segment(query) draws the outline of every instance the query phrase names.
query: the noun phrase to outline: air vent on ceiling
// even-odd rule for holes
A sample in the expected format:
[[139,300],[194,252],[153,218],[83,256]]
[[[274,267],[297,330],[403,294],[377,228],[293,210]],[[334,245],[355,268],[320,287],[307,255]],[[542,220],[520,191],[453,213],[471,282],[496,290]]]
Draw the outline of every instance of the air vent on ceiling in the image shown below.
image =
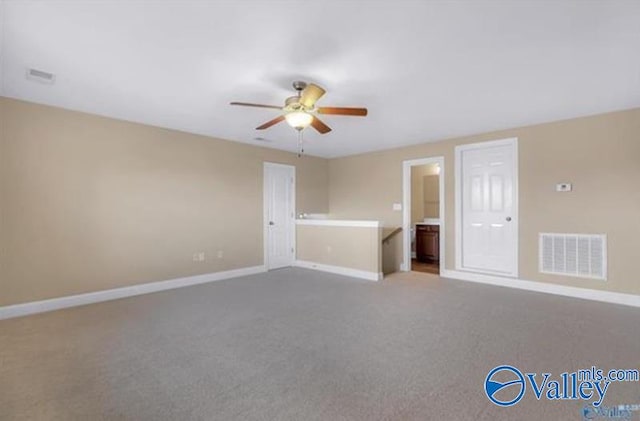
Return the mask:
[[539,271],[545,273],[587,278],[606,280],[607,272],[607,252],[606,235],[596,234],[572,234],[540,233],[539,238]]
[[53,84],[55,81],[55,74],[32,68],[28,68],[26,72],[26,77],[27,79],[47,84]]

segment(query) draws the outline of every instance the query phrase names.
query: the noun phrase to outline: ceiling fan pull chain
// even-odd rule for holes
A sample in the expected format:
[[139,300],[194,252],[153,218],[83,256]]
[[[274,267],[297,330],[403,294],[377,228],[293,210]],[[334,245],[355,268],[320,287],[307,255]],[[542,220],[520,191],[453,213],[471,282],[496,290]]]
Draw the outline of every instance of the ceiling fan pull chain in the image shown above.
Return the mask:
[[300,158],[304,152],[303,141],[303,132],[302,130],[298,130],[298,157]]

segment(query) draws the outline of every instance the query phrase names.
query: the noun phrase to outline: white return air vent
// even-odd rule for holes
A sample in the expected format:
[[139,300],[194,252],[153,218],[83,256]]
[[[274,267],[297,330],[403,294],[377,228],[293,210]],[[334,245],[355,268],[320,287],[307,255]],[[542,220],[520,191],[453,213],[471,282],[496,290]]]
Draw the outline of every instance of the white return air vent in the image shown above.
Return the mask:
[[539,233],[539,272],[545,273],[587,278],[606,280],[607,274],[607,243],[606,235],[594,234],[573,234]]

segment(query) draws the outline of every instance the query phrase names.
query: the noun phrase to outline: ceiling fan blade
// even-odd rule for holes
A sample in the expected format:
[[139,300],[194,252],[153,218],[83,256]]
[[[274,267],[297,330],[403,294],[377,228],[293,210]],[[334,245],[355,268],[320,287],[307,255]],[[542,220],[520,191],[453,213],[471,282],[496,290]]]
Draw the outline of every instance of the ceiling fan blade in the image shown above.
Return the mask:
[[317,85],[312,83],[307,85],[301,93],[300,103],[309,109],[313,108],[317,100],[323,96],[326,92],[324,89]]
[[365,108],[338,107],[318,107],[317,112],[320,114],[344,115],[349,116],[365,116],[368,114],[368,110]]
[[316,117],[314,115],[314,117],[311,123],[311,126],[315,129],[321,134],[325,134],[331,131],[332,129]]
[[256,130],[263,130],[268,128],[285,120],[285,117],[282,115],[263,124],[262,125],[257,127]]
[[231,102],[230,105],[245,106],[252,107],[265,108],[278,109],[280,110],[284,107],[270,105],[258,104],[253,103],[235,102]]

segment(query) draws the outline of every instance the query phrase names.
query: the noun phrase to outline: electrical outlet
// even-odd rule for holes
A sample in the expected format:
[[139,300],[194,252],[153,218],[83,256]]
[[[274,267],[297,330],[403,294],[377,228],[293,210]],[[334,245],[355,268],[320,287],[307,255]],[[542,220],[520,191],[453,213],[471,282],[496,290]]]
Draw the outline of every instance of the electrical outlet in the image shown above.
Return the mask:
[[330,253],[332,252],[332,248],[331,246],[327,246],[327,252]]
[[559,192],[568,192],[572,191],[572,184],[570,183],[560,183],[556,184],[556,191]]
[[198,252],[193,254],[192,258],[194,262],[200,262],[205,261],[206,257],[204,252]]
[[218,259],[222,259],[224,257],[222,249],[221,251],[220,249],[217,253],[217,257]]
[[402,209],[402,204],[400,203],[393,203],[392,208],[393,211],[401,211]]
[[199,257],[199,261],[205,261],[205,254],[204,252],[200,252],[198,256]]

